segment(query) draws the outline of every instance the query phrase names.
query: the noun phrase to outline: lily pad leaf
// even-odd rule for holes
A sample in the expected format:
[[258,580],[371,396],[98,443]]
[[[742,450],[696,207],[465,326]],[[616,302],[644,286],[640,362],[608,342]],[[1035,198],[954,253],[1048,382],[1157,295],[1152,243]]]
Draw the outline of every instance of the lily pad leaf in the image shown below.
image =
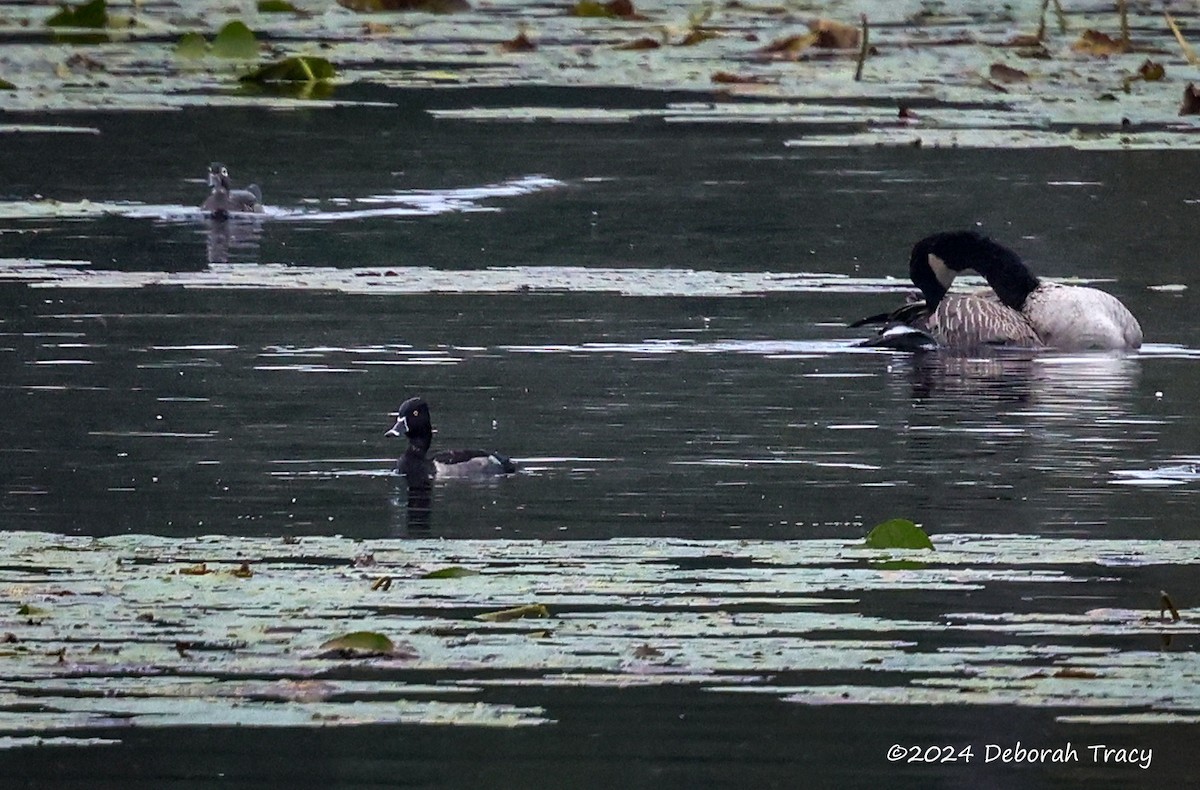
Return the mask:
[[368,631],[357,631],[333,638],[321,644],[319,649],[323,651],[355,655],[391,655],[395,650],[395,646],[391,639],[380,633]]
[[261,13],[300,13],[298,9],[290,2],[286,0],[260,0],[257,4],[257,10]]
[[334,78],[336,72],[332,64],[324,58],[304,56],[287,58],[267,64],[240,78],[244,82],[318,82]]
[[0,77],[0,90],[16,90],[16,85]]
[[876,526],[866,535],[865,543],[869,548],[886,549],[934,549],[933,544],[925,532],[913,522],[905,519],[891,519]]
[[423,574],[420,578],[425,579],[437,579],[460,578],[480,575],[479,572],[460,566],[449,566]]
[[200,59],[208,55],[209,47],[208,43],[203,36],[195,32],[191,32],[184,35],[175,46],[175,53],[176,57],[191,60]]
[[523,606],[477,615],[475,619],[487,622],[505,622],[525,618],[549,618],[550,614],[546,606],[539,604],[531,604]]
[[232,59],[250,60],[258,58],[259,52],[258,43],[253,33],[243,22],[235,20],[225,25],[218,33],[212,44],[211,54],[217,57]]
[[48,19],[46,25],[55,27],[102,28],[107,26],[108,18],[105,0],[90,0],[92,1],[73,7],[64,7],[56,14]]

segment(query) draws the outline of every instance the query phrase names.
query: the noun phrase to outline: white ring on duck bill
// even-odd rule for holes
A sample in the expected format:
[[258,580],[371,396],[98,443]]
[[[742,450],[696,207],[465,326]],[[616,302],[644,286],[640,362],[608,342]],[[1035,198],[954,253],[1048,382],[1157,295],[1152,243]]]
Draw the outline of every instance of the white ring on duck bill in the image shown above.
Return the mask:
[[[407,427],[406,417],[402,416],[398,418],[398,419],[395,425],[385,433],[385,435],[394,436],[399,436],[403,433],[407,433],[408,428]],[[403,430],[399,430],[402,426]]]

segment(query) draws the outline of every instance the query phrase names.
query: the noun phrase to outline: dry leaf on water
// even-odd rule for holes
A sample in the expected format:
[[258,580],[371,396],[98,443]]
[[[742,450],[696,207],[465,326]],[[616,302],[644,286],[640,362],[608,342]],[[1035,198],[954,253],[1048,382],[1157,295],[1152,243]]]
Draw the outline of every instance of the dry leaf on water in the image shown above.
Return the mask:
[[615,45],[612,49],[621,50],[627,50],[632,51],[657,49],[662,46],[658,40],[648,37],[642,37],[635,40]]
[[1182,102],[1179,111],[1179,115],[1185,115],[1200,114],[1200,92],[1193,83],[1189,83],[1185,89]]
[[370,13],[391,11],[408,12],[448,13],[471,10],[471,5],[465,0],[337,0],[338,5],[360,13]]
[[1085,54],[1102,57],[1125,53],[1126,47],[1122,41],[1113,38],[1102,32],[1092,29],[1087,29],[1071,47],[1073,51]]
[[717,32],[697,28],[692,30],[677,44],[680,46],[692,46],[714,38],[718,38],[722,35]]
[[775,81],[768,77],[761,75],[741,75],[724,71],[716,71],[711,78],[712,82],[722,84],[770,84]]
[[500,46],[503,51],[508,52],[527,52],[536,50],[536,46],[528,37],[525,31],[520,31],[516,37],[508,41],[503,42]]
[[770,57],[795,58],[806,49],[814,45],[818,38],[818,34],[810,32],[802,35],[793,35],[777,40],[758,50],[758,54]]
[[821,48],[840,49],[856,49],[860,46],[861,38],[861,32],[858,26],[843,23],[828,19],[819,19],[809,24],[810,31],[816,34],[817,38],[814,45]]
[[1152,82],[1159,81],[1165,78],[1165,68],[1160,64],[1148,59],[1138,68],[1138,75],[1143,81]]
[[631,0],[609,0],[609,2],[599,2],[595,0],[580,0],[571,8],[570,15],[584,17],[614,18],[626,20],[647,20],[645,16],[637,12]]
[[990,66],[989,73],[989,78],[995,82],[1008,84],[1029,82],[1030,77],[1027,72],[1006,65],[1002,63],[994,63]]

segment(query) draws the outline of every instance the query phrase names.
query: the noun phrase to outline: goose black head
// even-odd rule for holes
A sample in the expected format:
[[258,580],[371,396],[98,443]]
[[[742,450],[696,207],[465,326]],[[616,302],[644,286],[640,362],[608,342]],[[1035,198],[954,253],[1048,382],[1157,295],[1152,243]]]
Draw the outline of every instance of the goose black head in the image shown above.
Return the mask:
[[1015,309],[1021,309],[1027,295],[1040,286],[1040,280],[1030,272],[1016,252],[974,231],[954,231],[935,234],[916,243],[910,263],[910,274],[913,280],[924,292],[927,287],[934,289],[941,288],[940,300],[958,273],[966,269],[972,269],[985,278],[1003,303]]
[[979,236],[970,232],[937,233],[918,241],[913,247],[910,258],[910,279],[921,291],[930,310],[934,310],[948,291],[961,268],[950,263],[964,260],[973,238],[978,241]]

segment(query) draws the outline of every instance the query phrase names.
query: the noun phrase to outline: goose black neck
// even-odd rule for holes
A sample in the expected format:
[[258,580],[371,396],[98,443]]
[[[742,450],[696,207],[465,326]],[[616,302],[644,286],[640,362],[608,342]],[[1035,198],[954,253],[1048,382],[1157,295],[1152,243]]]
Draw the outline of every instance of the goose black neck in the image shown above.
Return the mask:
[[[972,254],[968,260],[956,262],[963,268],[972,268],[983,276],[1002,302],[1009,307],[1019,310],[1023,308],[1027,297],[1040,285],[1040,280],[1032,274],[1018,255],[1006,247],[985,239],[983,244]],[[955,268],[961,268],[953,264]]]

